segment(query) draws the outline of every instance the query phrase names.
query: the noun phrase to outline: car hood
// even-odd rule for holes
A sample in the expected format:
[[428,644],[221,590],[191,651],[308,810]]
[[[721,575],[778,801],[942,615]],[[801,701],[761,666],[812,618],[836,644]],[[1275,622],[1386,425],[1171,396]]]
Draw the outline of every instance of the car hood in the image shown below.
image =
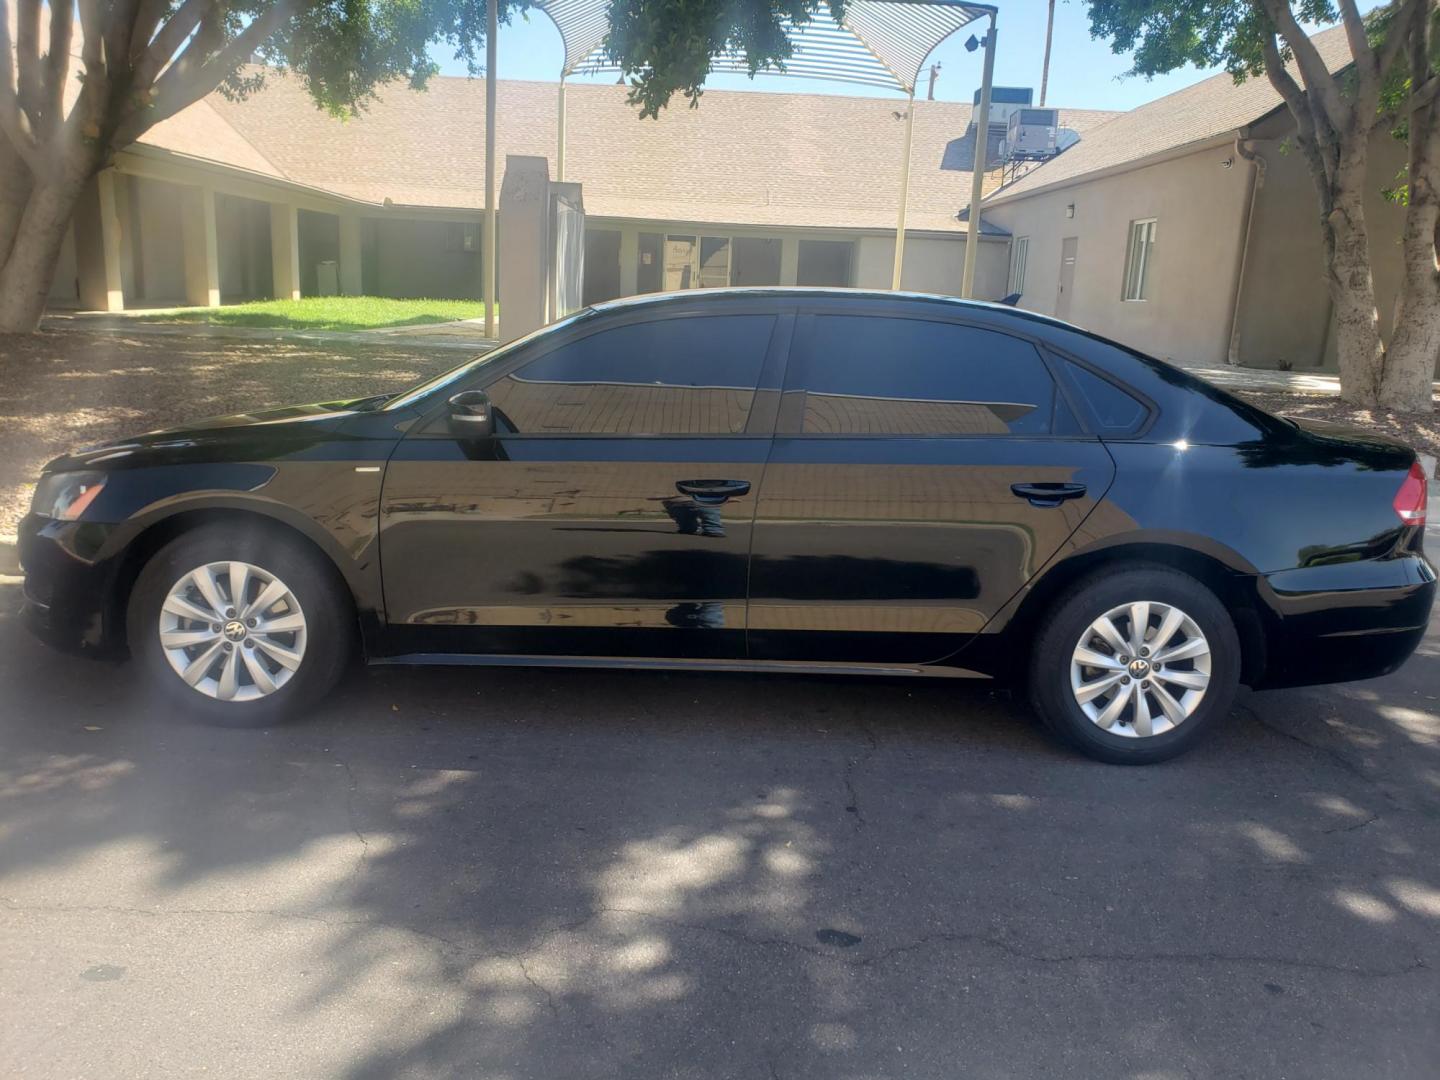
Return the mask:
[[365,398],[351,400],[290,406],[202,419],[183,425],[115,440],[70,452],[50,462],[45,468],[46,472],[98,467],[113,468],[149,462],[158,457],[170,458],[201,448],[230,444],[237,446],[303,441],[326,437],[340,423],[377,399]]

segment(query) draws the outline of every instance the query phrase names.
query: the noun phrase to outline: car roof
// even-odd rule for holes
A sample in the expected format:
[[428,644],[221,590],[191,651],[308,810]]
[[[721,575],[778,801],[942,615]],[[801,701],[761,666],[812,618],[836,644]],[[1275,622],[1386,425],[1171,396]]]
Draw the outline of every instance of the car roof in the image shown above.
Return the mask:
[[898,301],[943,305],[952,309],[967,310],[1076,331],[1081,329],[1061,320],[1007,304],[962,298],[951,295],[911,291],[813,286],[733,286],[640,294],[592,304],[588,309],[597,313],[613,313],[661,306],[752,299],[767,299],[778,301],[812,299],[830,299],[892,304]]

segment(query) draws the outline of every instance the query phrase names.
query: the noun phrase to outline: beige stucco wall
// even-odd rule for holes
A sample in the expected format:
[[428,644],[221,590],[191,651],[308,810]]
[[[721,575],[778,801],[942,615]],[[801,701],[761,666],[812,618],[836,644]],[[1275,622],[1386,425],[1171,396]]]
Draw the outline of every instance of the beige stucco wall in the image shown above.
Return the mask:
[[[905,290],[953,295],[960,295],[966,242],[965,236],[950,237],[907,236],[901,286]],[[890,289],[892,281],[894,258],[894,236],[864,236],[858,241],[854,285],[861,288]],[[1003,296],[1008,263],[1008,242],[1002,239],[982,241],[977,257],[975,294],[978,299],[997,300]]]
[[[1285,144],[1292,125],[1282,114],[1254,128],[1255,151],[1265,160],[1264,181],[1258,189],[1238,318],[1237,355],[1246,366],[1336,367],[1334,343],[1330,330],[1331,306],[1326,285],[1323,249],[1315,190],[1302,156]],[[1404,163],[1404,147],[1383,129],[1373,137],[1370,150],[1371,183],[1366,204],[1378,313],[1383,333],[1389,333],[1402,268],[1398,245],[1405,211],[1383,197],[1382,190],[1392,184]]]
[[[1029,236],[1026,276],[1020,306],[1046,314],[1055,314],[1062,239],[1073,236],[1079,239],[1069,321],[1151,354],[1193,364],[1225,363],[1240,241],[1240,227],[1248,189],[1247,170],[1237,161],[1228,169],[1221,164],[1233,154],[1229,147],[1219,146],[1113,176],[1087,181],[987,208],[985,217],[1018,236]],[[1148,218],[1157,220],[1148,300],[1127,302],[1121,298],[1130,222]]]

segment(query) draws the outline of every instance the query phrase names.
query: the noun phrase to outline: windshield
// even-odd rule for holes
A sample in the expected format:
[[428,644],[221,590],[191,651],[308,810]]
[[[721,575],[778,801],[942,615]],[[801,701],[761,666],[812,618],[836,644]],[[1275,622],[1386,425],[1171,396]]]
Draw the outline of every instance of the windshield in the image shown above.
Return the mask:
[[433,395],[437,395],[488,365],[511,356],[516,351],[543,336],[570,326],[594,313],[594,308],[586,307],[567,317],[547,325],[419,384],[385,401],[382,411],[395,411],[411,407]]

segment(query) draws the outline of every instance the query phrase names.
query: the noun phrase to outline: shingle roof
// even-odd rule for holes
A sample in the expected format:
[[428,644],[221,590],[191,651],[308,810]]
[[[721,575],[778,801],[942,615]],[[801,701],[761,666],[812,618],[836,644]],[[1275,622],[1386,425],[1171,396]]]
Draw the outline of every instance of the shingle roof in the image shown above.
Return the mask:
[[[622,86],[576,83],[567,92],[567,179],[582,182],[587,213],[596,216],[742,225],[891,229],[895,222],[903,127],[895,116],[904,99],[805,94],[707,91],[696,110],[679,105],[654,120],[641,120]],[[288,180],[366,201],[449,208],[483,207],[484,83],[473,79],[436,77],[424,92],[390,88],[358,118],[338,122],[315,108],[299,80],[279,75],[251,99],[236,103],[214,95],[205,103]],[[908,222],[913,230],[964,231],[955,215],[969,198],[970,172],[956,168],[952,144],[964,138],[972,109],[967,103],[919,101],[916,114]],[[501,80],[498,89],[498,152],[502,168],[505,154],[547,156],[555,166],[557,84]],[[1118,114],[1100,111],[1062,110],[1061,123],[1086,134]],[[168,149],[203,156],[213,147],[204,131],[185,141],[167,131]],[[228,147],[227,164],[239,152]]]
[[[1074,181],[1089,174],[1147,160],[1168,151],[1217,139],[1257,120],[1284,104],[1264,75],[1236,84],[1229,73],[1222,73],[1120,115],[1111,122],[1083,135],[1080,142],[1050,161],[987,196],[986,206]],[[1318,33],[1311,38],[1332,72],[1352,62],[1342,26]]]

